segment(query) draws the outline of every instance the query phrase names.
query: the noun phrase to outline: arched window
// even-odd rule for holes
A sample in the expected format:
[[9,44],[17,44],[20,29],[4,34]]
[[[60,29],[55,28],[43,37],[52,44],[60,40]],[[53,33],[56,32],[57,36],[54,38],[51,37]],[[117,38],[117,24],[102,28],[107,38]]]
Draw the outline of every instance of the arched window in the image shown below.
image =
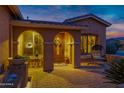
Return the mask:
[[43,40],[42,36],[38,33],[34,31],[26,31],[24,32],[19,36],[18,41],[18,55],[32,57],[30,58],[35,58],[36,56],[41,57],[43,56]]

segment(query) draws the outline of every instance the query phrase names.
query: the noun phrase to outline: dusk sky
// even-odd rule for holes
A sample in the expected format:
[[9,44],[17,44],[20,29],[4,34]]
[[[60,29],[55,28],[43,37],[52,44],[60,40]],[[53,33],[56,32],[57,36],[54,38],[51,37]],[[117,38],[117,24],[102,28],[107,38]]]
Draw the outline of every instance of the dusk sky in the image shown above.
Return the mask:
[[52,21],[63,22],[65,19],[74,17],[82,15],[91,13],[96,15],[97,16],[98,16],[111,23],[112,23],[112,26],[107,29],[107,38],[116,37],[123,37],[124,35],[124,5],[122,6],[108,6],[110,5],[106,6],[106,5],[103,6],[99,5],[101,6],[96,5],[92,6],[94,5],[84,5],[78,6],[80,5],[74,6],[69,6],[71,5],[63,6],[42,6],[44,5],[40,6],[35,6],[36,5],[32,6],[19,6],[20,9],[24,18],[28,18],[26,17],[29,16],[29,19],[37,20],[48,21]]

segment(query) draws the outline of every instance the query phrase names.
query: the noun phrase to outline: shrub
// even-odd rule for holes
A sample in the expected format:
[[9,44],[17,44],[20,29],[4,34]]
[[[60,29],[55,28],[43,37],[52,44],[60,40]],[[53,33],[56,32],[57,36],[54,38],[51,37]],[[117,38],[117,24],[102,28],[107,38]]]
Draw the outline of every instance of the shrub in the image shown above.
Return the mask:
[[113,60],[113,62],[111,63],[109,63],[109,67],[106,71],[105,69],[105,74],[106,78],[110,80],[110,83],[119,84],[120,84],[124,83],[124,60],[120,59],[122,60]]

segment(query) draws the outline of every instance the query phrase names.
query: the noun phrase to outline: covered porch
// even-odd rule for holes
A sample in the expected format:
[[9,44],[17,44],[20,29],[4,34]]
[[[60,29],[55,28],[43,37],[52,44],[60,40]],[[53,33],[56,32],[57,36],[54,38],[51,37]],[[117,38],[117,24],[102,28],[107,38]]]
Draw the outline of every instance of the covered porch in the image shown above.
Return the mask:
[[29,61],[29,66],[40,67],[44,68],[43,69],[43,71],[50,72],[54,70],[54,65],[57,64],[61,63],[68,64],[72,64],[72,67],[77,68],[81,67],[80,66],[80,38],[81,34],[80,31],[84,29],[85,29],[85,27],[81,27],[68,25],[61,24],[49,23],[43,23],[42,21],[37,23],[37,21],[31,21],[25,20],[27,21],[13,21],[11,22],[12,26],[10,40],[10,57],[14,57],[18,55],[25,56],[29,58],[28,63]]

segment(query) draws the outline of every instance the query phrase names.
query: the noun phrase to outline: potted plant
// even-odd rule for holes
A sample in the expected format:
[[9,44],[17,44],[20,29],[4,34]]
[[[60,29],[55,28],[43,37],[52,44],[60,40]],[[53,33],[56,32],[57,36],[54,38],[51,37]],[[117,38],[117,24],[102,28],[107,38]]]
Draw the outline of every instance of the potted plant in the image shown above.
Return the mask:
[[[113,62],[109,63],[109,68],[105,70],[105,75],[107,79],[109,79],[110,81],[109,83],[114,83],[114,84],[117,84],[119,88],[121,86],[122,87],[121,85],[124,85],[124,60],[122,59],[121,60],[113,60]],[[124,86],[123,86],[124,87]]]

